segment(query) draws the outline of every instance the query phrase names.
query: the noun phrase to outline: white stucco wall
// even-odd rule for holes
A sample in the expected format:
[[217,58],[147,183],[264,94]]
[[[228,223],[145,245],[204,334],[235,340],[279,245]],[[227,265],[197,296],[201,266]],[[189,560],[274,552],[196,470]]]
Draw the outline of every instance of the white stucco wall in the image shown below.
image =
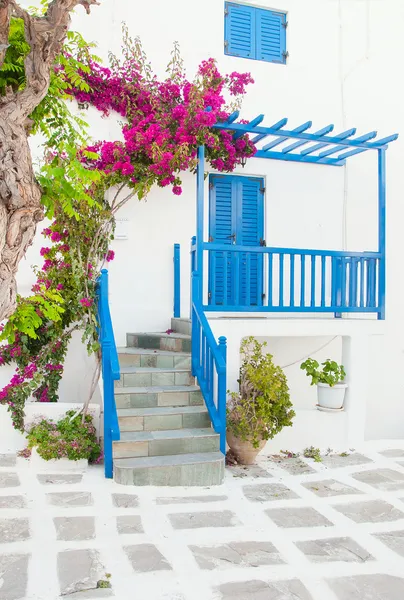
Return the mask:
[[[119,53],[121,20],[125,20],[132,35],[139,35],[155,70],[163,77],[173,40],[179,40],[188,74],[192,78],[200,61],[210,56],[217,58],[221,72],[251,71],[255,80],[245,99],[242,117],[251,118],[262,112],[266,114],[265,124],[269,125],[286,116],[292,128],[309,119],[313,119],[313,130],[333,121],[336,132],[355,126],[360,134],[377,128],[381,136],[404,131],[404,86],[399,67],[404,56],[404,3],[400,0],[258,0],[251,4],[288,12],[287,47],[290,55],[286,66],[225,56],[223,50],[223,0],[207,0],[202,4],[185,0],[154,0],[141,4],[119,0],[103,0],[88,18],[79,7],[72,23],[86,38],[97,42],[101,56],[106,57],[109,49]],[[357,250],[375,250],[377,246],[377,171],[376,152],[351,158],[346,167],[338,168],[253,159],[238,173],[264,176],[266,181],[266,237],[268,245]],[[173,196],[168,189],[153,191],[146,202],[133,201],[121,210],[119,218],[126,219],[128,239],[115,241],[116,260],[110,266],[111,304],[117,343],[124,346],[126,331],[164,330],[169,327],[173,301],[172,250],[174,242],[182,243],[182,316],[188,316],[189,298],[189,240],[195,232],[195,181],[192,175],[185,173],[182,197]],[[402,135],[387,152],[387,250],[387,319],[383,327],[384,337],[369,337],[369,377],[373,381],[367,396],[366,438],[402,437],[404,433],[403,332],[404,328],[403,277],[400,267],[403,244],[402,160],[404,139]],[[270,335],[270,346],[281,364],[287,364],[319,347],[328,334],[325,322],[308,333],[281,341],[282,331]],[[61,399],[83,394],[82,381],[89,365],[82,357],[75,362],[72,354],[72,376],[67,371]],[[304,408],[312,402],[312,391],[297,367],[289,367],[287,373],[295,404]],[[104,120],[91,108],[87,115],[96,139],[116,139],[119,129],[113,117]],[[29,264],[38,263],[39,235],[20,271],[19,284],[21,293],[29,290]],[[342,352],[339,337],[323,353],[337,359]]]

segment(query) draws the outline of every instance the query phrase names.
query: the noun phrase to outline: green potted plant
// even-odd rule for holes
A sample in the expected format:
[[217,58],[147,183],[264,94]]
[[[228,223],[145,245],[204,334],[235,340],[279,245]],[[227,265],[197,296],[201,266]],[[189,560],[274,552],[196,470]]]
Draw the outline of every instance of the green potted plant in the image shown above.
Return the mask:
[[242,364],[240,370],[239,391],[231,393],[227,409],[227,441],[231,450],[241,464],[253,464],[257,454],[265,445],[267,440],[271,439],[286,426],[291,426],[295,414],[293,410],[286,378],[282,369],[274,364],[272,355],[262,352],[267,342],[259,343],[253,336],[243,339],[241,346]]
[[321,364],[322,369],[316,360],[310,358],[301,364],[301,369],[306,371],[306,375],[311,377],[311,385],[317,385],[318,408],[321,410],[341,410],[343,407],[347,385],[344,381],[346,374],[343,366],[334,361],[328,359]]
[[58,471],[63,470],[84,470],[90,462],[98,462],[101,456],[101,449],[97,439],[96,431],[90,414],[84,416],[72,410],[67,412],[63,418],[56,422],[44,417],[40,417],[27,428],[27,434],[28,448],[24,451],[23,456],[31,456],[31,463],[42,470]]

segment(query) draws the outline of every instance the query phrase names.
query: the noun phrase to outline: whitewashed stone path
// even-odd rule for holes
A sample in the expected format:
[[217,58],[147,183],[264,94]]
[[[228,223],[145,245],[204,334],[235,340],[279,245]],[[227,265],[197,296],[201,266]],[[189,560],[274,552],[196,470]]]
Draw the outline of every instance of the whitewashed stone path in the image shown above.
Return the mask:
[[[92,467],[84,475],[72,473],[59,475],[39,474],[30,469],[27,461],[8,455],[0,455],[0,600],[55,600],[66,597],[75,600],[113,598],[126,600],[404,600],[404,444],[394,450],[327,456],[321,464],[307,459],[261,460],[258,466],[246,469],[235,467],[227,470],[225,485],[215,488],[129,488],[104,480],[102,467]],[[96,587],[109,582],[112,588]]]

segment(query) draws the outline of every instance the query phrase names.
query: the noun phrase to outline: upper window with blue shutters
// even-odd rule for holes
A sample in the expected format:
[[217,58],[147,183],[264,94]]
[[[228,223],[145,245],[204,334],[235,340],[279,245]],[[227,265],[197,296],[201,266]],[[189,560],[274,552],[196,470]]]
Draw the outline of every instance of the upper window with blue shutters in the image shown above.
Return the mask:
[[276,63],[285,64],[288,54],[286,50],[286,29],[287,25],[286,14],[242,4],[225,2],[225,54],[239,57]]

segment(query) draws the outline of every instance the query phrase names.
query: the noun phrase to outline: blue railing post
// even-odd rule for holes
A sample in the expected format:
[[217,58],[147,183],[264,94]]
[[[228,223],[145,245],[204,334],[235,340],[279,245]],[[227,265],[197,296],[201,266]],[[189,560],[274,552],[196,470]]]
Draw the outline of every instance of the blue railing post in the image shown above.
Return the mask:
[[173,314],[174,318],[180,318],[181,314],[181,301],[180,278],[180,244],[176,243],[174,246],[174,255],[173,259],[174,265],[174,293]]
[[191,237],[190,258],[190,263],[191,267],[190,272],[190,317],[192,320],[192,305],[193,301],[192,282],[192,275],[195,270],[196,266],[196,236]]
[[[225,456],[226,452],[226,411],[227,391],[226,368],[218,374],[218,410],[221,430],[220,431],[220,450]],[[220,336],[218,341],[219,343],[219,350],[223,357],[225,366],[227,363],[227,342],[226,337]]]
[[[196,270],[202,278],[203,274],[203,248],[204,226],[204,174],[205,152],[204,146],[200,146],[198,149],[197,182],[197,203],[196,212],[197,220],[196,227],[197,225],[196,234]],[[202,294],[203,283],[201,279],[200,286],[201,296]]]
[[191,313],[191,360],[192,376],[197,377],[197,371],[200,355],[200,336],[199,325],[198,321],[196,317],[195,311],[193,304],[197,302],[199,298],[199,294],[200,280],[199,274],[194,270],[191,275],[192,283],[192,299],[191,304],[192,308]]
[[383,320],[385,319],[385,299],[386,277],[386,149],[378,149],[378,228],[379,246],[378,250],[380,254],[378,289],[378,300],[377,305],[379,310],[378,313],[378,319]]
[[103,418],[104,441],[104,462],[105,478],[113,478],[113,441],[120,439],[119,425],[115,402],[114,391],[114,381],[120,378],[119,364],[109,307],[108,292],[108,271],[104,268],[99,276],[97,293],[98,299],[98,310],[99,332],[101,351],[101,360],[103,383],[104,419]]

